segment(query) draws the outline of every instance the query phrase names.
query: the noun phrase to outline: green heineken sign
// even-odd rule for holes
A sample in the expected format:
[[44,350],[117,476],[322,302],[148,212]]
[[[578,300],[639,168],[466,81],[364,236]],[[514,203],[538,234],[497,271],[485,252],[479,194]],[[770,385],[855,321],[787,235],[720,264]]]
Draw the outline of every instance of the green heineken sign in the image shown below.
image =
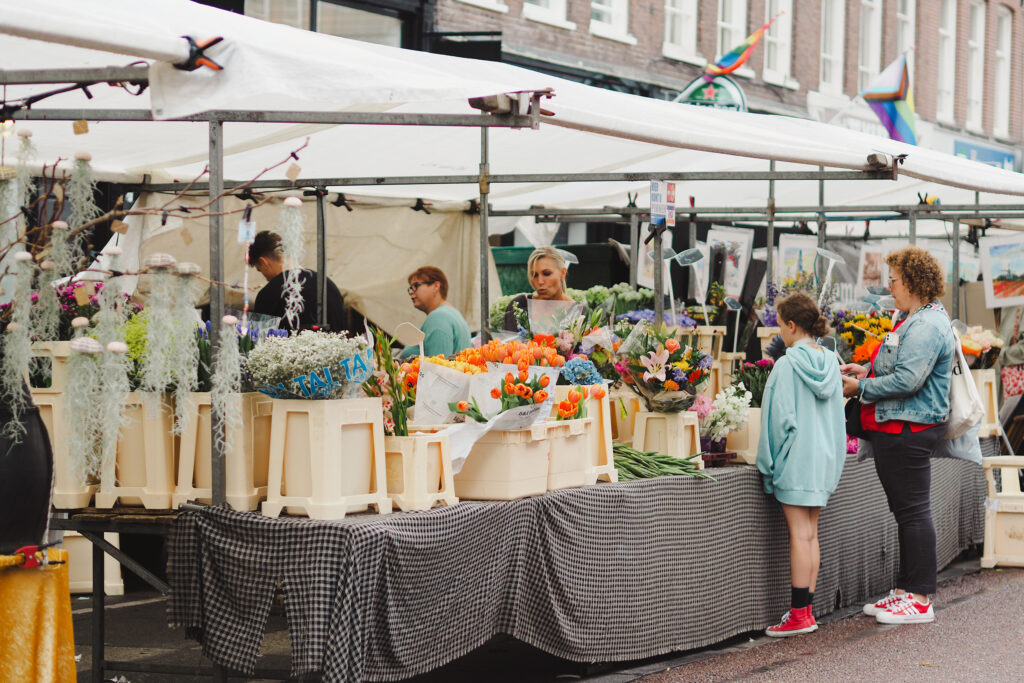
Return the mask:
[[685,87],[675,101],[694,105],[741,111],[747,111],[745,98],[742,91],[734,81],[726,76],[719,76],[709,83],[701,76]]

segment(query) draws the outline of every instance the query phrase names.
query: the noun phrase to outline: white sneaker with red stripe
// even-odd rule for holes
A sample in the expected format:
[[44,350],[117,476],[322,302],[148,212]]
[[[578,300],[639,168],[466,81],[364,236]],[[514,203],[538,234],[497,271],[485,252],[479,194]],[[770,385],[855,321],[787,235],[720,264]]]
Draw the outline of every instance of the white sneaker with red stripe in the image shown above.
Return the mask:
[[890,590],[889,594],[877,602],[864,605],[863,612],[869,616],[875,616],[880,612],[887,610],[891,606],[903,599],[904,593],[897,594],[894,590]]
[[918,602],[908,594],[904,594],[903,599],[876,615],[876,619],[879,623],[890,624],[929,623],[934,621],[935,617],[932,603],[922,604]]

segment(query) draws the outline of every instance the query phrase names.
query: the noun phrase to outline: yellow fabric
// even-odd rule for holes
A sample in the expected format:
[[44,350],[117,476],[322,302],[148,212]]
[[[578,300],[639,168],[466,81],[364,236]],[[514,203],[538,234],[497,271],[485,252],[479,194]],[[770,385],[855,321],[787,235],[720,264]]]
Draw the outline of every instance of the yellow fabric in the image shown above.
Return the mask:
[[67,551],[59,549],[48,549],[49,559],[65,563],[27,569],[10,566],[7,561],[11,556],[0,556],[0,603],[0,681],[19,681],[39,683],[74,683],[76,679],[72,618],[68,579]]

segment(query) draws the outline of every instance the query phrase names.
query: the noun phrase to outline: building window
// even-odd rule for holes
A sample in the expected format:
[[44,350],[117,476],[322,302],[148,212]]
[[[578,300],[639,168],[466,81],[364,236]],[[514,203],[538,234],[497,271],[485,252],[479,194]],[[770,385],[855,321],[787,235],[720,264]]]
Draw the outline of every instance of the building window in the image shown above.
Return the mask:
[[909,73],[913,76],[914,51],[916,30],[916,0],[898,0],[897,11],[897,48],[898,54],[906,54],[908,63]]
[[939,37],[938,71],[936,118],[951,124],[954,120],[955,69],[956,47],[956,14],[957,4],[956,0],[943,0],[941,10]]
[[[718,57],[728,53],[741,44],[747,37],[748,24],[747,19],[747,0],[719,0],[717,27],[718,42],[717,53]],[[745,65],[734,73],[744,73],[748,76],[752,76],[753,72]]]
[[792,0],[765,0],[765,19],[766,23],[781,13],[766,33],[764,37],[765,44],[763,78],[765,82],[781,85],[793,85],[790,78],[791,72],[793,4]]
[[822,0],[820,91],[839,95],[843,90],[844,42],[846,0]]
[[996,136],[1009,137],[1009,128],[1011,77],[1011,47],[1013,16],[1011,11],[1005,6],[999,6],[997,16],[996,66],[995,71],[995,90],[993,98],[993,131]]
[[524,0],[522,12],[523,17],[535,21],[555,26],[569,30],[575,30],[576,24],[567,20],[567,0]]
[[971,3],[970,8],[970,19],[968,41],[968,82],[966,126],[976,130],[982,130],[983,91],[984,81],[985,9],[984,5]]
[[317,2],[317,32],[396,47],[402,47],[402,21],[396,17],[365,11],[327,2]]
[[858,68],[858,91],[862,92],[871,86],[880,69],[881,25],[881,17],[882,13],[881,0],[861,0],[860,33]]
[[665,27],[663,47],[663,54],[670,57],[692,61],[702,61],[697,51],[698,13],[698,0],[665,0]]
[[628,14],[629,10],[629,0],[591,0],[591,14],[590,33],[597,36],[633,45],[637,43],[636,39],[629,34]]
[[308,30],[310,26],[310,0],[244,0],[244,14],[255,18]]

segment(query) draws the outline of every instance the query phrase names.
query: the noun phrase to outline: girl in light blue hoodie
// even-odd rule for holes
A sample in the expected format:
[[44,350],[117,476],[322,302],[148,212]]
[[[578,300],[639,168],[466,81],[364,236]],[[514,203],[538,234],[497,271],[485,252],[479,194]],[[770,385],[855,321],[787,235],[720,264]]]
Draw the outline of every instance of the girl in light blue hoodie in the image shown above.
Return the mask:
[[815,343],[814,339],[827,333],[827,324],[813,299],[803,294],[793,294],[778,302],[777,309],[782,338],[788,348],[787,353],[775,364],[766,385],[762,402],[762,427],[756,465],[763,476],[764,489],[780,502],[789,529],[792,589],[790,609],[780,623],[765,631],[768,636],[781,637],[812,632],[818,628],[812,613],[813,594],[820,564],[820,555],[817,531],[819,513],[838,484],[845,459],[846,441],[841,376],[836,356]]

